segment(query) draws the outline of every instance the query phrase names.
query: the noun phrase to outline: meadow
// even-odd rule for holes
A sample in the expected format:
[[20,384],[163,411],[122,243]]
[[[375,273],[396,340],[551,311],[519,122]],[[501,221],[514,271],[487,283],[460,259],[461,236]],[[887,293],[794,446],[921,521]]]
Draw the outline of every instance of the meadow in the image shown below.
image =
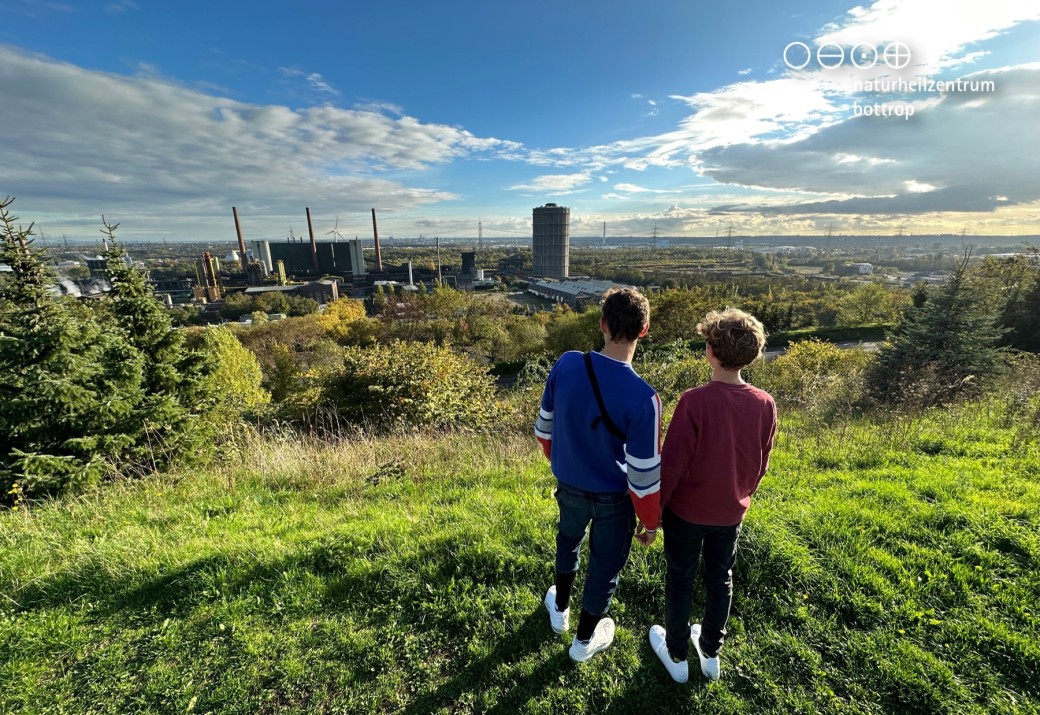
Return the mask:
[[1040,455],[1033,412],[1021,400],[986,398],[955,408],[825,423],[805,410],[785,409],[771,468],[745,521],[737,567],[734,611],[719,682],[710,685],[692,669],[688,685],[674,684],[648,648],[646,630],[663,619],[663,555],[660,542],[634,550],[611,612],[619,627],[614,646],[585,664],[574,665],[565,654],[570,639],[551,633],[541,601],[551,577],[555,512],[552,475],[532,436],[519,429],[492,435],[438,432],[320,441],[274,432],[245,432],[224,447],[216,466],[108,484],[78,496],[20,506],[0,516],[0,712],[53,713],[868,713],[1040,713]]

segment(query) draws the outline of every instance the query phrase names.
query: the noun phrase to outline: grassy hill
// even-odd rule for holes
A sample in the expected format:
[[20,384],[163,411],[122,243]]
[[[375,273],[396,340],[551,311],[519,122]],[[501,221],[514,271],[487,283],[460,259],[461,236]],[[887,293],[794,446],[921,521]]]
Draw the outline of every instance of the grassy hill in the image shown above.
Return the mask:
[[737,569],[734,611],[720,682],[709,686],[697,674],[683,687],[672,682],[648,648],[645,631],[663,617],[663,556],[660,543],[634,551],[611,613],[619,625],[615,646],[582,666],[568,661],[565,639],[550,632],[541,599],[551,579],[555,509],[549,468],[528,435],[432,435],[354,440],[333,446],[254,436],[227,450],[222,468],[112,485],[83,497],[0,513],[0,712],[439,713],[819,713],[1040,713],[1040,452],[1032,425],[995,401],[876,424],[857,421],[825,428],[796,413],[784,414],[773,465],[745,523]]

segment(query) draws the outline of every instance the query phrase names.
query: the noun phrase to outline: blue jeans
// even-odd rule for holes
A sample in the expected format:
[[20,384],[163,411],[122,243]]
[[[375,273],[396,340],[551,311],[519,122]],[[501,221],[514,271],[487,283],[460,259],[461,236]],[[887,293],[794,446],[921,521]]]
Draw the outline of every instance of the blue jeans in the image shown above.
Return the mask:
[[586,577],[582,603],[584,610],[593,615],[600,615],[607,612],[611,598],[617,587],[620,573],[629,556],[636,523],[634,508],[627,492],[615,493],[600,493],[584,491],[558,481],[556,497],[560,513],[557,536],[556,571],[563,573],[575,573],[578,568],[581,547],[588,527],[589,539],[588,573]]
[[706,593],[706,600],[701,622],[700,647],[707,657],[717,656],[724,640],[732,601],[732,569],[735,562],[737,543],[741,524],[726,526],[697,525],[683,520],[666,507],[663,512],[664,548],[667,564],[665,618],[667,646],[670,654],[681,661],[687,658],[690,635],[690,619],[698,562]]

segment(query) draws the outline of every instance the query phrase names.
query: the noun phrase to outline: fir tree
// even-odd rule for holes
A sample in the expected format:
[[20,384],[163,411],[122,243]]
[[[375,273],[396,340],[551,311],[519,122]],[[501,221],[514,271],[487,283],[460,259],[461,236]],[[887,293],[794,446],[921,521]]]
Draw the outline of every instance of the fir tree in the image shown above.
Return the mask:
[[968,278],[969,249],[955,268],[945,286],[927,291],[925,300],[919,306],[916,300],[906,311],[890,339],[880,349],[877,362],[868,381],[868,389],[875,401],[885,404],[905,404],[923,406],[949,403],[959,397],[975,393],[982,383],[1000,371],[1000,351],[996,346],[1003,332],[997,325],[997,315],[976,293]]
[[133,440],[120,427],[143,398],[143,365],[138,353],[100,316],[72,298],[60,297],[50,290],[53,277],[32,244],[32,227],[16,227],[17,219],[7,211],[13,200],[9,197],[0,202],[0,261],[12,267],[11,278],[0,291],[0,485],[5,496],[13,492],[31,495],[55,493],[96,480],[112,470]]
[[169,314],[156,298],[143,273],[133,266],[114,234],[119,224],[110,224],[103,219],[102,233],[106,236],[106,269],[111,287],[106,303],[114,321],[143,363],[145,397],[124,427],[136,437],[135,459],[141,465],[156,468],[197,445],[204,436],[200,431],[204,424],[196,418],[208,403],[204,380],[214,367],[202,353],[190,351],[185,347],[182,333],[173,328]]

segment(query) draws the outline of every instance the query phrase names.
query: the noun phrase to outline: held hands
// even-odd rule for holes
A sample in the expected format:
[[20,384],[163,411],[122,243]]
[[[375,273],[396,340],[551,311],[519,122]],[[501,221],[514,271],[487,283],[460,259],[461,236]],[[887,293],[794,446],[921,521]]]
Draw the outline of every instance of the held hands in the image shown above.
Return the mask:
[[643,523],[639,522],[634,536],[635,540],[645,547],[653,543],[657,535],[657,531],[648,531]]

